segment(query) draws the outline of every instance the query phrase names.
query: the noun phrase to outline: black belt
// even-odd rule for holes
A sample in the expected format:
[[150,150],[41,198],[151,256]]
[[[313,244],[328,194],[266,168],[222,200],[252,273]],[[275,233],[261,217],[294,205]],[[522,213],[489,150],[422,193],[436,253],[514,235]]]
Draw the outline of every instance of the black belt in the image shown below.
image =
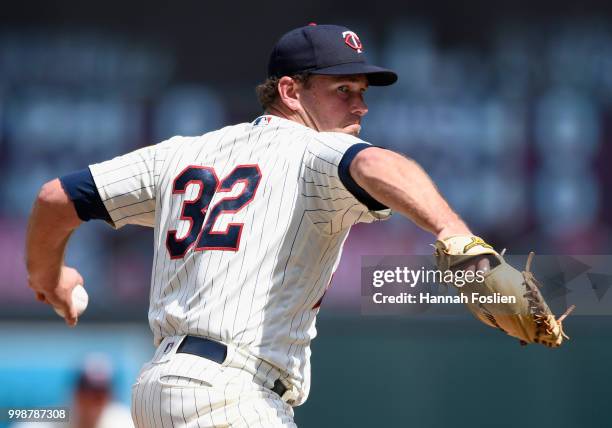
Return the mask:
[[[227,346],[222,343],[206,338],[194,336],[185,336],[181,343],[177,349],[176,353],[185,353],[195,355],[215,362],[221,364],[224,362],[227,356]],[[281,397],[284,395],[287,389],[280,379],[275,380],[274,387],[270,389]]]

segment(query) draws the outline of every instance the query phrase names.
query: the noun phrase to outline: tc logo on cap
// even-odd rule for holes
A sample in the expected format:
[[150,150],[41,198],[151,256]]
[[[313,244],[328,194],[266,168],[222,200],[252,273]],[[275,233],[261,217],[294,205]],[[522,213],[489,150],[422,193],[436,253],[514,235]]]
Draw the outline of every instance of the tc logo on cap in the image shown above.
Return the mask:
[[363,46],[358,36],[352,31],[345,31],[341,34],[344,38],[345,43],[350,47],[357,51],[357,53],[362,53],[363,51]]

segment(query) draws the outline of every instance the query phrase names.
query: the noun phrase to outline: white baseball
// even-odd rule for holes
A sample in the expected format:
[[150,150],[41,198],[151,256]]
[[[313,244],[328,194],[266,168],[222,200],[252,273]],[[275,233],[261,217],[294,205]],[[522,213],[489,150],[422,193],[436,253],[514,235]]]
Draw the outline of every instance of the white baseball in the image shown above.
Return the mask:
[[[72,291],[71,297],[73,306],[76,308],[78,316],[80,315],[86,310],[88,303],[88,295],[85,289],[82,285],[78,284]],[[55,311],[59,316],[64,317],[65,315],[63,309],[54,308]]]

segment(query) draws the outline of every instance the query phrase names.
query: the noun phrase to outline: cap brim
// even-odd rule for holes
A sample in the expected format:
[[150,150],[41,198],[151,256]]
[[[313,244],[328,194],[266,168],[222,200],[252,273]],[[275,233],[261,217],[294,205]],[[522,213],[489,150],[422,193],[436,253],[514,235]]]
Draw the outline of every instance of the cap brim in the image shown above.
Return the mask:
[[398,79],[397,74],[393,71],[369,64],[359,62],[357,63],[346,63],[310,71],[311,74],[336,75],[346,75],[365,74],[368,79],[368,84],[374,86],[387,86],[395,83]]

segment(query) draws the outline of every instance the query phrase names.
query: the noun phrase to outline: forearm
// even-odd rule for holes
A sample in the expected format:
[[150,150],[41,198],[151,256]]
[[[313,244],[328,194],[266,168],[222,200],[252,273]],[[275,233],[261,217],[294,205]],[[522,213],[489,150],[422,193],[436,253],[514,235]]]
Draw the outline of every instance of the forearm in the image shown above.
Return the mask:
[[29,284],[39,289],[50,289],[56,286],[58,282],[63,261],[65,249],[70,235],[81,223],[71,202],[61,186],[59,180],[55,179],[44,185],[38,195],[33,207],[29,221],[26,239],[26,262]]
[[441,238],[456,234],[471,234],[469,228],[451,208],[441,195],[432,181],[423,169],[415,162],[391,151],[378,148],[368,148],[357,155],[351,164],[350,169],[351,175],[355,181],[374,198],[392,209],[406,216],[422,228]]

